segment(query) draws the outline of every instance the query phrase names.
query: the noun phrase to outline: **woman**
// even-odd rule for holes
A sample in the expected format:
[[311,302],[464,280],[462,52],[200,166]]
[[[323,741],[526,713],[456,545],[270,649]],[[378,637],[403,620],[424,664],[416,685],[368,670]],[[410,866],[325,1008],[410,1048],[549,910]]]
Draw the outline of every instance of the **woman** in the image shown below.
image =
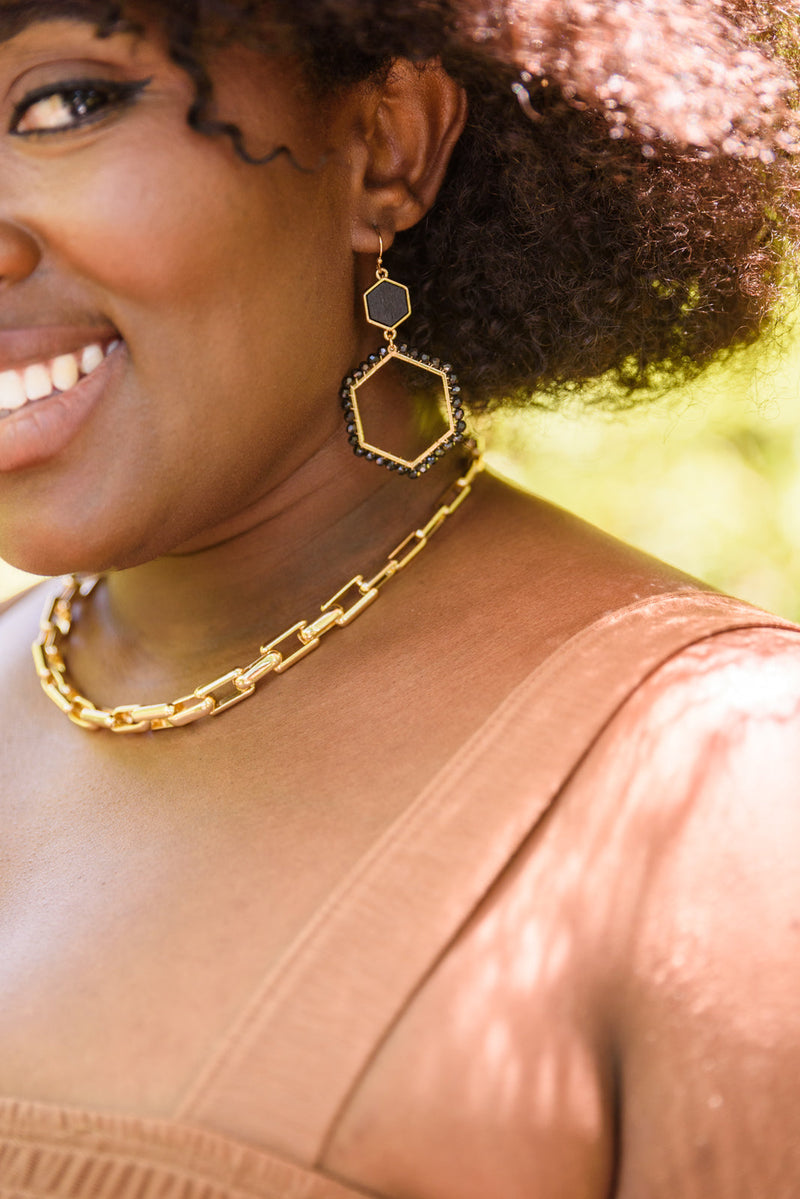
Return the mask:
[[[521,4],[512,12],[445,5],[42,2],[0,5],[2,99],[0,465],[3,557],[33,572],[78,574],[62,595],[48,585],[11,603],[0,622],[5,783],[0,1030],[0,1193],[7,1195],[192,1195],[458,1197],[790,1197],[800,1189],[797,816],[799,645],[795,628],[725,598],[482,473],[462,435],[462,406],[551,394],[614,371],[624,398],[756,335],[776,299],[797,226],[790,62],[797,43],[794,9],[742,4]],[[430,392],[447,401],[445,423],[430,414]]]

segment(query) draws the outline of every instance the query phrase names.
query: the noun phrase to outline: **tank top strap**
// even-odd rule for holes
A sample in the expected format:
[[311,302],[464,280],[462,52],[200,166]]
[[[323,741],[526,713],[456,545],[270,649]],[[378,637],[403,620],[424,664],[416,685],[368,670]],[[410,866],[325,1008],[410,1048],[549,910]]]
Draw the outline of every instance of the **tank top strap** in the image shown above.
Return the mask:
[[270,974],[182,1105],[180,1119],[268,1146],[311,1168],[318,1164],[329,1133],[376,1050],[442,955],[542,818],[613,715],[648,676],[685,647],[722,632],[748,628],[796,629],[795,625],[718,594],[685,590],[647,599],[604,616],[569,639],[515,689],[353,869]]

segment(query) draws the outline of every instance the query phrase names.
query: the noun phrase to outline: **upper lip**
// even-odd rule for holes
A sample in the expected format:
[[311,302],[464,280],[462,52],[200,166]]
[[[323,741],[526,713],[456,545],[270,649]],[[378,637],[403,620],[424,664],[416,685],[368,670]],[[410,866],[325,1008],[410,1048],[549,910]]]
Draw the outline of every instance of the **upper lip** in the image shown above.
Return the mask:
[[88,345],[99,344],[105,347],[120,336],[112,325],[61,326],[55,325],[8,329],[0,329],[0,373],[14,369],[22,369],[35,363],[46,362],[66,354],[78,352]]

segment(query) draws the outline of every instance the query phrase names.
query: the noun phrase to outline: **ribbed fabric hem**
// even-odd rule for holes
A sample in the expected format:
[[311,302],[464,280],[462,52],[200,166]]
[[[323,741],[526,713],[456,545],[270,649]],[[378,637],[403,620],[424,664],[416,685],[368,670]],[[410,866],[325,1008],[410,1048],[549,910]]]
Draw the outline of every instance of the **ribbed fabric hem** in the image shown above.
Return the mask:
[[273,1155],[184,1124],[112,1114],[95,1113],[30,1102],[0,1099],[0,1198],[5,1199],[357,1199],[370,1195]]

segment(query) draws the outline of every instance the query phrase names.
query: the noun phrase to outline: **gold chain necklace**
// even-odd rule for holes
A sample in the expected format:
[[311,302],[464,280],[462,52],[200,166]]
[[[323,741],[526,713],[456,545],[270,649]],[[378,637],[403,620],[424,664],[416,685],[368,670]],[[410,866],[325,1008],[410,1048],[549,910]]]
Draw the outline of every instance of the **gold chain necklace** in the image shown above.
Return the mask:
[[69,682],[61,646],[74,625],[73,601],[88,599],[102,576],[67,576],[59,593],[47,603],[40,627],[40,635],[31,648],[43,691],[70,720],[83,729],[127,734],[182,727],[209,716],[215,716],[253,695],[257,685],[269,675],[281,675],[318,647],[323,637],[332,630],[349,626],[377,598],[383,585],[413,560],[450,515],[456,511],[470,493],[474,480],[483,468],[483,460],[476,453],[467,471],[444,493],[434,514],[424,526],[413,531],[393,550],[377,574],[367,580],[358,574],[320,607],[321,615],[311,622],[301,621],[260,648],[258,657],[247,666],[239,667],[171,703],[120,706],[110,710],[97,707]]

